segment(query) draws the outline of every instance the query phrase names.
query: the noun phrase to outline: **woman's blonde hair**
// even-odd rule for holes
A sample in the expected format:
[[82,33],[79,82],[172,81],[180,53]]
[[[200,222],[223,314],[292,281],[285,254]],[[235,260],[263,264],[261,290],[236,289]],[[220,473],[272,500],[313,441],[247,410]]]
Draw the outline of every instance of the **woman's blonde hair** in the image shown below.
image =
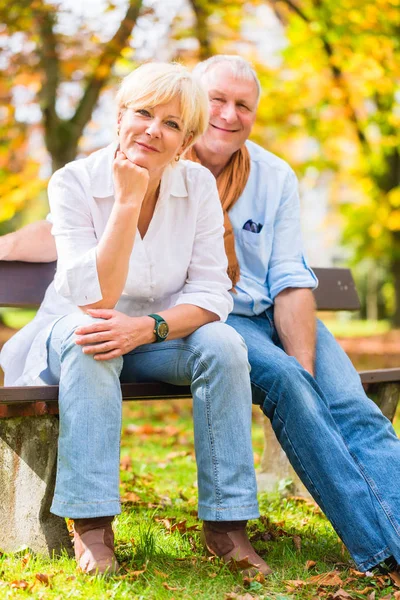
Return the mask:
[[122,80],[116,99],[119,113],[126,108],[137,109],[147,107],[151,108],[157,105],[166,103],[175,98],[179,98],[181,115],[185,136],[192,134],[191,145],[204,133],[208,125],[208,99],[205,91],[199,81],[184,67],[177,63],[155,62],[149,62],[138,67]]

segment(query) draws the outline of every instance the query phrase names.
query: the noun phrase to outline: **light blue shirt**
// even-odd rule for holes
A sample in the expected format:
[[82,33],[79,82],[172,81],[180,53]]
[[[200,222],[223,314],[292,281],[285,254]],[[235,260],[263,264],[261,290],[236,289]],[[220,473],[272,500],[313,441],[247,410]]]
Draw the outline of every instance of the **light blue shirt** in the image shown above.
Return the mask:
[[[300,222],[300,206],[297,179],[293,171],[286,162],[252,142],[248,141],[246,145],[250,153],[251,161],[250,175],[243,193],[229,212],[235,236],[235,248],[240,267],[240,279],[236,286],[237,294],[232,294],[234,301],[233,313],[249,316],[259,315],[273,304],[276,296],[286,288],[317,288],[318,281],[314,273],[308,266],[304,256]],[[262,227],[258,233],[242,228],[250,220]]]

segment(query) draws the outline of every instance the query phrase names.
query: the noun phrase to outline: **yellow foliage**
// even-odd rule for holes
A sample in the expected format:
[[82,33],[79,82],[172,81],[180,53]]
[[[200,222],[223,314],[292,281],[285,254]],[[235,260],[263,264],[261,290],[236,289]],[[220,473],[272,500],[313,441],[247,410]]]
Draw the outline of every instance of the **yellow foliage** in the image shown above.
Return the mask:
[[378,223],[374,223],[368,227],[368,232],[371,238],[375,239],[379,238],[382,233],[382,226]]
[[388,219],[387,222],[387,226],[390,231],[400,231],[400,210],[395,210],[390,214]]
[[390,204],[392,206],[396,208],[400,207],[400,187],[396,187],[388,193],[387,197]]

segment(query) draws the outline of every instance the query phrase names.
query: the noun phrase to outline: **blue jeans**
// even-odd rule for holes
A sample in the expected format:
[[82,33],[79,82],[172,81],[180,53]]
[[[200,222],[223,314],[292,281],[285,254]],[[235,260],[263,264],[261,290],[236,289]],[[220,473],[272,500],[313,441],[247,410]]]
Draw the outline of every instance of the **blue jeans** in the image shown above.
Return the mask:
[[271,422],[276,435],[296,472],[320,506],[347,547],[359,569],[364,572],[391,555],[400,563],[400,442],[389,421],[365,394],[358,375],[347,356],[322,323],[318,321],[316,351],[315,378],[302,368],[298,361],[284,352],[275,327],[272,307],[258,317],[229,316],[228,323],[238,331],[247,343],[253,393],[253,402],[259,405]]
[[185,338],[156,344],[143,345],[122,357],[100,362],[83,353],[81,347],[75,344],[75,328],[94,321],[87,315],[76,313],[62,318],[54,326],[48,341],[48,371],[44,373],[48,383],[59,383],[60,425],[56,487],[51,510],[56,515],[74,518],[86,518],[113,515],[120,513],[119,488],[119,464],[122,403],[120,381],[160,381],[180,385],[192,385],[195,447],[198,471],[199,517],[205,520],[219,521],[252,519],[259,516],[256,494],[256,485],[251,440],[251,390],[246,346],[235,330],[223,323],[208,323]]

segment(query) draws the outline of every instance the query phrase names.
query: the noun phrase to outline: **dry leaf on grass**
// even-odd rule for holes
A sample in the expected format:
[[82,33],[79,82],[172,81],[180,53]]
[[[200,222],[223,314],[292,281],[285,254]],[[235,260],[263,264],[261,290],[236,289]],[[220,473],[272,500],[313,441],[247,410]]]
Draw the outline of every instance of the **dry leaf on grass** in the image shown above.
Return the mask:
[[248,557],[246,557],[240,560],[236,560],[232,557],[227,564],[228,568],[232,571],[235,572],[253,568],[257,568],[256,567],[253,563],[249,562]]
[[31,560],[32,556],[30,553],[26,553],[22,558],[21,561],[23,568],[25,568]]
[[390,572],[389,575],[394,584],[398,587],[400,587],[400,573],[397,571],[392,571],[394,572]]
[[337,571],[329,572],[313,576],[306,580],[307,584],[317,585],[320,587],[335,586],[339,585],[340,587],[343,583],[343,582],[339,575]]
[[375,590],[373,591],[368,595],[367,600],[375,600],[376,595]]
[[297,552],[300,552],[302,543],[301,538],[299,535],[294,535],[292,539],[293,539],[293,543],[295,548]]
[[184,520],[177,523],[175,523],[171,526],[170,530],[171,532],[175,531],[179,531],[179,533],[183,534],[190,531],[195,531],[199,530],[199,526],[197,525],[187,526],[187,522],[188,521]]
[[333,598],[335,600],[346,600],[352,598],[352,596],[347,592],[343,589],[341,588],[336,592],[334,593]]
[[156,569],[154,569],[154,573],[158,576],[166,579],[167,577],[168,579],[168,574],[167,574]]
[[141,501],[141,498],[134,492],[125,492],[121,498],[121,502],[124,503],[130,502],[132,503],[136,503]]
[[37,573],[35,576],[37,580],[47,586],[51,586],[51,578],[49,575],[42,573]]
[[226,594],[225,595],[224,600],[255,600],[259,597],[253,597],[250,593],[243,594],[245,595],[234,593],[236,592],[231,592]]
[[30,588],[32,586],[25,580],[24,580],[13,581],[10,585],[11,588],[16,589],[21,589],[26,590]]
[[315,566],[316,566],[316,561],[310,560],[308,560],[305,564],[305,570],[309,570]]
[[169,585],[168,583],[164,582],[163,581],[162,585],[164,588],[170,591],[182,591],[182,589],[178,587],[174,587]]

